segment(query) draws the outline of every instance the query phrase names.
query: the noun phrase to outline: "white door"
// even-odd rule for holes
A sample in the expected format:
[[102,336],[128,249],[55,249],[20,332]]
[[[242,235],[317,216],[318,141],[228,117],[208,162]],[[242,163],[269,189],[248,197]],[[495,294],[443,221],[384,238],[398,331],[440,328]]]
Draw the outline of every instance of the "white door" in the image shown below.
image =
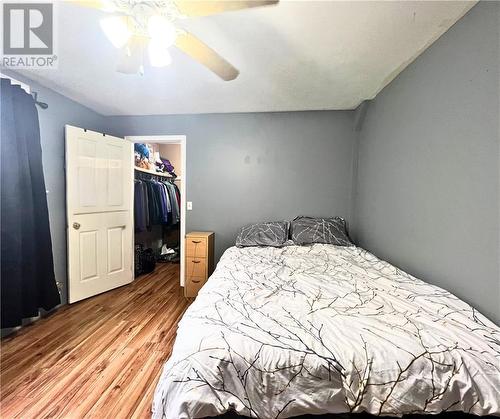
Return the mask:
[[132,144],[126,140],[71,126],[66,125],[66,180],[69,295],[69,302],[72,303],[129,283],[133,281],[133,172],[133,159]]

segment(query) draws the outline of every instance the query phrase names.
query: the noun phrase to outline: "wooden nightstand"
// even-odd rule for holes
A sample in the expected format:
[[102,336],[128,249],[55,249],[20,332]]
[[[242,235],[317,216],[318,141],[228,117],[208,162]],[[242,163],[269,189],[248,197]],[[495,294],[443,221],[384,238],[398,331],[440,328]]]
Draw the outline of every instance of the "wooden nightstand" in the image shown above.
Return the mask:
[[214,232],[203,232],[195,231],[187,234],[185,244],[185,258],[186,263],[185,270],[185,297],[196,297],[199,290],[205,283],[214,270]]

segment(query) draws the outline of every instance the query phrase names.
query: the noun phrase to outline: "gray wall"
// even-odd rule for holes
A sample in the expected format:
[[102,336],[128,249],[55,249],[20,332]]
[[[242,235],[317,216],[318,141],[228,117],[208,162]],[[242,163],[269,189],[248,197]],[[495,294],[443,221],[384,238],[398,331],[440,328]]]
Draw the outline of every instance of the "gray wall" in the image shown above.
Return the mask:
[[426,281],[443,287],[475,306],[496,322],[500,322],[499,176],[499,82],[500,2],[481,2],[393,81],[370,105],[359,141],[359,155],[355,204],[356,211],[355,234],[361,246]]
[[223,251],[234,243],[238,228],[250,222],[269,220],[291,219],[300,214],[313,215],[340,215],[348,218],[350,213],[354,133],[352,129],[353,112],[321,112],[261,113],[163,116],[113,117],[108,119],[108,128],[123,135],[183,134],[187,135],[187,164],[188,176],[186,200],[193,202],[193,210],[187,212],[187,230],[207,230],[216,232],[216,260]]
[[45,110],[38,108],[43,159],[44,176],[48,193],[48,204],[56,279],[62,285],[62,297],[63,303],[67,302],[67,270],[66,247],[65,180],[64,159],[65,161],[64,128],[66,124],[84,127],[92,130],[109,132],[107,128],[106,118],[83,106],[51,90],[41,86],[33,81],[13,72],[6,71],[4,73],[16,79],[29,84],[32,90],[38,92],[40,101],[47,103],[49,107]]

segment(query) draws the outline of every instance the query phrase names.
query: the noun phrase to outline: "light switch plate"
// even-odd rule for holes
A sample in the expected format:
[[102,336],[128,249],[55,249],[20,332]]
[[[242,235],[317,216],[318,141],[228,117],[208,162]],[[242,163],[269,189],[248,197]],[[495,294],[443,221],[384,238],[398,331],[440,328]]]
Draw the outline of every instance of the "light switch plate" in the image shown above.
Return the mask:
[[193,207],[192,208],[192,203],[191,201],[187,201],[187,210],[190,211],[191,211]]

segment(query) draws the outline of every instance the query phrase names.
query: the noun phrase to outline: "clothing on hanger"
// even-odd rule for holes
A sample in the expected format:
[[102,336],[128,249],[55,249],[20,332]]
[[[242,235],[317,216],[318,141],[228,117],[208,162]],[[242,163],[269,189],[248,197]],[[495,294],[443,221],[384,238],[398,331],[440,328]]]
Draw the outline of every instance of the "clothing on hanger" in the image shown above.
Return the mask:
[[138,232],[149,230],[155,225],[177,225],[180,221],[180,192],[177,186],[166,180],[142,177],[135,179],[134,186],[134,214],[135,230]]

